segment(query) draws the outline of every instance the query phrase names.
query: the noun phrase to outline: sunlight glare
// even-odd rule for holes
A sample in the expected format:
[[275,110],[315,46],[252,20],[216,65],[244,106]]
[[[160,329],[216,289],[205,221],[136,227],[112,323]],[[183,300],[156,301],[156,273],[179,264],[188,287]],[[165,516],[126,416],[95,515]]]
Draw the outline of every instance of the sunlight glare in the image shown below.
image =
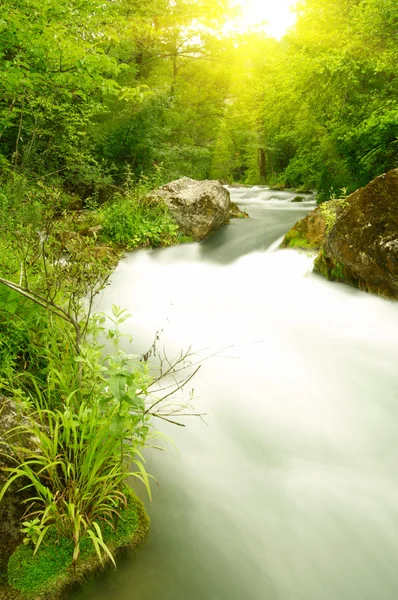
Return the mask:
[[295,22],[296,16],[292,9],[296,4],[295,0],[236,0],[236,5],[240,7],[241,12],[240,16],[236,18],[233,28],[243,32],[251,28],[260,26],[266,21],[263,27],[267,34],[279,40]]

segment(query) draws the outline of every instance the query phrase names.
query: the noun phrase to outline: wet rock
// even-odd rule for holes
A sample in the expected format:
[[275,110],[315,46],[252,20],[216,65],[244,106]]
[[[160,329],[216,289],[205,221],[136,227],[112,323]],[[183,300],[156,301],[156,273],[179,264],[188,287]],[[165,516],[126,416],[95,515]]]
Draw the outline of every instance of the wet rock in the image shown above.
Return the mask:
[[327,229],[335,218],[335,216],[340,207],[339,200],[333,200],[321,205],[311,212],[304,218],[297,222],[285,236],[281,246],[283,248],[295,248],[315,250],[319,250],[324,242]]
[[197,240],[202,240],[211,232],[219,228],[229,220],[230,210],[230,193],[217,181],[198,181],[184,177],[166,185],[151,193],[148,198],[153,201],[163,201],[168,207],[173,217],[183,233]]
[[356,191],[344,201],[343,210],[339,211],[332,226],[326,234],[322,248],[315,262],[314,269],[331,280],[339,280],[364,290],[389,298],[398,298],[398,168],[376,178],[365,187]]
[[293,203],[297,203],[302,202],[306,199],[305,198],[301,196],[297,196],[295,197],[290,201]]
[[234,202],[231,201],[230,204],[229,218],[249,218],[249,216],[247,212],[240,209],[238,205]]

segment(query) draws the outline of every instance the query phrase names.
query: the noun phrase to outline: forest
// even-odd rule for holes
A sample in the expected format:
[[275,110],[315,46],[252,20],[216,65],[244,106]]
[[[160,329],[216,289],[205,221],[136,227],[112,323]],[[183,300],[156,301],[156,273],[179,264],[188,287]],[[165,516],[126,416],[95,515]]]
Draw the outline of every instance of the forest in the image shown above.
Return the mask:
[[[143,449],[154,442],[153,420],[176,421],[186,408],[169,406],[170,393],[183,389],[197,370],[188,350],[172,358],[164,358],[160,371],[152,371],[149,362],[156,353],[156,342],[142,357],[125,351],[121,326],[129,315],[116,305],[111,315],[95,315],[95,301],[126,249],[173,245],[190,240],[183,236],[164,205],[153,206],[146,200],[148,191],[182,177],[217,180],[224,184],[263,185],[279,190],[315,191],[318,203],[348,195],[398,164],[398,6],[395,0],[301,0],[296,7],[297,21],[280,40],[267,35],[260,25],[246,29],[226,27],[232,21],[239,23],[239,7],[227,0],[2,0],[0,9],[0,395],[3,430],[0,425],[1,470],[0,517],[4,521],[11,502],[24,524],[1,564],[0,585],[9,583],[27,599],[42,597],[51,576],[74,571],[66,583],[77,582],[81,561],[115,562],[117,548],[141,542],[149,525],[141,502],[125,485],[131,474],[152,494]],[[57,565],[51,563],[54,545],[61,548]],[[14,425],[5,427],[7,410]],[[173,376],[172,390],[164,383]]]
[[93,197],[109,184],[123,184],[128,166],[135,181],[144,176],[164,183],[185,175],[198,179],[213,178],[250,184],[266,183],[318,189],[324,199],[344,186],[352,191],[397,163],[396,3],[392,0],[307,0],[299,4],[297,23],[281,41],[266,37],[259,27],[244,33],[222,32],[233,11],[228,2],[148,0],[144,2],[71,2],[66,6],[53,0],[4,1],[1,7],[0,59],[1,63],[0,142],[3,195],[13,172],[34,188],[39,180],[82,198]]

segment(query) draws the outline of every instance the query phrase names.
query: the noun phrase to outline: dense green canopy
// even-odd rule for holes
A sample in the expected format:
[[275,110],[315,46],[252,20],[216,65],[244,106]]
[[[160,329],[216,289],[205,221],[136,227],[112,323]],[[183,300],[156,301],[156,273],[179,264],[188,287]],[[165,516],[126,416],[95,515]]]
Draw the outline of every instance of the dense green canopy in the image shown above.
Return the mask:
[[299,3],[297,25],[279,42],[266,36],[262,30],[223,35],[224,27],[233,12],[226,0],[118,0],[114,1],[92,0],[3,0],[0,7],[0,160],[4,173],[12,169],[34,178],[47,177],[71,191],[86,195],[106,184],[122,182],[127,164],[136,178],[161,171],[163,181],[186,175],[198,178],[212,177],[254,183],[266,182],[318,188],[325,198],[342,187],[355,188],[398,163],[398,97],[397,82],[398,46],[398,7],[395,0],[305,0]]

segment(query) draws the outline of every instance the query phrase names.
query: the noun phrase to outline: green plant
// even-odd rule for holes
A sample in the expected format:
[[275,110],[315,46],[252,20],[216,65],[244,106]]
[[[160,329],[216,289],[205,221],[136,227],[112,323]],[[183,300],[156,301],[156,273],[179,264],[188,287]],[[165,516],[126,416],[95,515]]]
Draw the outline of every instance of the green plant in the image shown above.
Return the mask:
[[167,246],[176,243],[178,239],[178,227],[172,218],[165,204],[153,201],[145,197],[130,196],[123,198],[119,196],[115,198],[113,202],[105,206],[101,212],[102,233],[106,240],[129,249],[145,246]]
[[22,522],[21,532],[25,535],[23,542],[25,544],[29,544],[31,541],[35,547],[39,542],[41,536],[43,532],[44,525],[37,516],[35,519],[30,520]]
[[[55,528],[47,533],[45,541],[34,555],[32,544],[20,545],[9,559],[8,566],[8,581],[13,588],[19,590],[24,598],[28,600],[36,600],[43,597],[59,597],[64,589],[81,581],[97,571],[99,559],[90,539],[87,535],[83,536],[80,544],[82,561],[77,571],[72,569],[73,541],[69,538],[58,538]],[[103,540],[114,555],[119,548],[133,548],[142,542],[148,530],[149,521],[142,503],[132,491],[126,488],[124,491],[128,502],[127,507],[122,507],[119,518],[113,522],[112,526],[105,524],[102,529]]]
[[[73,540],[72,562],[75,567],[79,558],[81,541],[84,536],[90,539],[100,560],[103,552],[114,562],[113,557],[101,534],[106,523],[111,526],[127,502],[123,489],[129,476],[139,479],[151,497],[149,478],[141,450],[149,443],[157,436],[150,425],[153,416],[173,422],[170,417],[183,414],[181,406],[174,408],[169,404],[170,397],[190,381],[201,365],[186,373],[186,369],[192,366],[188,359],[189,353],[181,353],[174,359],[161,360],[159,373],[150,375],[148,359],[154,351],[155,345],[142,357],[124,352],[120,347],[121,325],[130,315],[115,306],[108,318],[112,324],[112,328],[104,329],[105,315],[98,315],[91,320],[89,337],[76,357],[80,376],[75,379],[75,386],[59,408],[51,408],[51,402],[45,397],[48,392],[43,392],[36,386],[36,394],[32,399],[36,409],[29,415],[27,424],[20,425],[10,432],[8,441],[16,457],[16,466],[5,469],[10,475],[0,494],[0,502],[11,484],[20,479],[29,482],[23,488],[32,490],[23,525],[25,536],[34,543],[36,553],[48,534],[55,530],[59,539],[64,537]],[[99,337],[103,332],[114,344],[114,350],[102,358]],[[37,441],[37,448],[23,446],[19,441],[27,436]],[[160,382],[169,376],[173,377],[173,384],[162,387]],[[62,368],[59,364],[55,380],[61,380]]]
[[325,219],[326,225],[326,233],[330,233],[330,232],[334,225],[337,217],[336,212],[336,207],[334,201],[328,201],[330,202],[325,202],[320,205],[320,209]]

